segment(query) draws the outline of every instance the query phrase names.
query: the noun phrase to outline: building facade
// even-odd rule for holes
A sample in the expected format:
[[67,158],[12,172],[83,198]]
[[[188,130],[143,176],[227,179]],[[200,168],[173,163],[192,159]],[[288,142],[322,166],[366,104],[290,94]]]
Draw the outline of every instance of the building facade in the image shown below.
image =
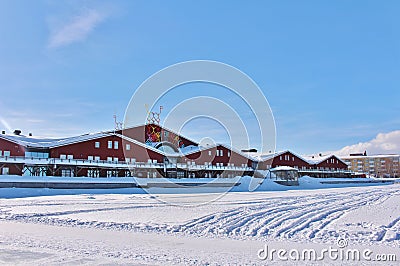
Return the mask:
[[316,156],[302,156],[298,155],[291,151],[284,151],[282,152],[276,153],[269,155],[265,155],[259,156],[259,169],[267,169],[274,168],[282,166],[286,166],[291,167],[298,169],[300,175],[306,175],[314,177],[353,177],[355,174],[348,170],[348,166],[344,161],[334,155],[328,155],[324,156],[320,155]]
[[221,144],[217,144],[211,147],[202,147],[197,143],[172,131],[157,125],[142,125],[126,129],[89,134],[69,138],[57,139],[51,139],[35,138],[31,136],[24,136],[19,133],[12,135],[0,134],[0,174],[9,175],[44,176],[77,176],[100,177],[115,177],[134,176],[147,178],[152,177],[169,177],[173,178],[188,177],[233,177],[239,175],[252,175],[254,171],[254,161],[244,154]]
[[355,155],[347,156],[342,158],[348,165],[350,170],[361,173],[367,174],[376,177],[400,177],[400,169],[399,167],[400,155],[371,155],[357,154]]
[[186,177],[206,178],[219,177],[230,177],[246,175],[253,175],[256,170],[266,170],[282,166],[292,167],[299,170],[300,175],[307,175],[317,177],[353,177],[355,172],[365,172],[379,176],[399,176],[399,156],[357,157],[342,160],[334,155],[300,156],[291,151],[286,151],[275,153],[258,155],[251,152],[243,152],[223,144],[217,144],[204,147],[190,139],[170,130],[154,124],[149,124],[123,129],[82,135],[68,138],[56,139],[35,138],[31,136],[22,136],[18,130],[13,134],[0,133],[0,174],[7,175],[46,176],[77,176],[100,177],[120,177],[133,176],[146,178],[161,177],[177,178]]

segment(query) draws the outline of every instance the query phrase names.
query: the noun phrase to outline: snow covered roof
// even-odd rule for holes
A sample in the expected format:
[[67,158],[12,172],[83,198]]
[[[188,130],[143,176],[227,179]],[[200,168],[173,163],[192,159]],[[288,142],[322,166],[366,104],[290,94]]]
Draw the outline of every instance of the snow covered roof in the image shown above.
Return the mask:
[[220,144],[216,144],[216,146],[222,146],[240,155],[242,155],[242,156],[254,161],[256,161],[258,160],[254,157],[247,154],[249,153],[245,153],[237,149],[226,144],[224,144],[218,143]]
[[355,156],[343,156],[339,157],[342,159],[346,159],[346,160],[350,159],[354,159],[371,158],[381,158],[396,157],[400,157],[400,155],[398,154],[380,154],[376,155],[371,155],[363,156],[365,155]]
[[272,153],[263,154],[257,153],[253,155],[251,155],[259,161],[266,161],[274,158],[281,155],[282,154],[286,152],[288,152],[286,151],[288,150],[284,151]]
[[4,139],[23,146],[29,148],[52,148],[72,144],[101,138],[109,136],[116,136],[143,147],[163,155],[173,156],[177,154],[168,154],[152,146],[147,145],[138,141],[122,135],[120,134],[109,132],[101,132],[99,133],[90,133],[77,136],[73,137],[61,138],[53,138],[55,139],[47,138],[42,138],[20,135],[6,135],[4,134],[0,135],[0,138]]
[[257,160],[261,162],[264,161],[270,160],[283,154],[288,152],[302,160],[308,163],[308,161],[300,155],[296,154],[296,153],[289,150],[283,150],[285,151],[275,152],[277,153],[259,154],[254,156]]
[[273,168],[270,169],[268,170],[272,172],[277,171],[298,171],[298,169],[292,167],[286,166],[280,166]]
[[326,155],[307,155],[302,157],[307,160],[310,164],[318,164],[333,157],[334,158],[340,161],[345,164],[345,162],[340,158],[333,154],[330,154]]
[[1,134],[0,137],[1,138],[26,147],[33,148],[51,148],[81,142],[104,137],[112,135],[112,134],[100,132],[101,133],[93,133],[85,134],[73,137],[59,138],[42,138],[20,135],[11,135]]
[[317,155],[313,156],[315,155],[310,155],[302,157],[308,161],[313,164],[317,164],[328,159],[334,155],[322,155],[324,156]]
[[188,146],[184,146],[186,147],[179,148],[180,152],[184,154],[187,154],[195,152],[200,151],[201,147],[199,146],[190,145]]
[[190,147],[192,146],[186,146],[192,148],[188,148],[184,147],[181,151],[185,156],[191,154],[201,151],[203,151],[221,146],[238,154],[244,157],[253,161],[257,161],[258,160],[254,157],[248,155],[248,154],[241,152],[241,151],[229,146],[230,145],[220,143],[216,143],[216,144],[204,147],[205,146],[196,146]]

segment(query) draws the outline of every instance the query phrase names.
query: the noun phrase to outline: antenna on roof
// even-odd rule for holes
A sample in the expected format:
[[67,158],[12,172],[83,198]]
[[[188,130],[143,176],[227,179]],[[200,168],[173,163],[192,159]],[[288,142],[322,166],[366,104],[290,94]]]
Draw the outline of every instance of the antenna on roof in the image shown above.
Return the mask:
[[160,117],[162,112],[163,106],[160,106],[159,112],[153,112],[149,110],[148,105],[149,104],[145,104],[145,106],[147,114],[147,124],[154,124],[159,125],[161,120]]
[[161,128],[159,127],[161,119],[160,118],[163,107],[164,106],[160,106],[159,112],[154,112],[149,110],[148,104],[145,104],[146,111],[147,115],[146,124],[146,133],[145,131],[146,139],[146,143],[156,142],[160,142],[161,140]]
[[123,124],[122,122],[118,122],[117,120],[117,116],[115,113],[113,116],[115,125],[114,129],[116,130],[114,131],[118,130],[122,130],[123,128]]

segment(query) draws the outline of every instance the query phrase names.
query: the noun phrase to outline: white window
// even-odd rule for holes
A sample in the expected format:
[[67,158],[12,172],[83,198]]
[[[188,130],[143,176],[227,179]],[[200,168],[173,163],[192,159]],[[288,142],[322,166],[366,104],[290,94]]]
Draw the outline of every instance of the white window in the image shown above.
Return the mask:
[[4,151],[4,157],[10,157],[10,151]]
[[185,176],[185,172],[183,171],[178,171],[177,173],[177,177],[180,178],[184,178]]
[[73,177],[73,171],[70,169],[62,169],[61,172],[61,176],[66,177]]
[[116,157],[112,158],[114,159],[114,162],[118,162],[118,158]]
[[114,149],[118,149],[119,144],[118,141],[114,141]]
[[9,173],[9,168],[7,167],[3,167],[2,170],[2,175],[8,175]]
[[295,161],[295,157],[293,155],[292,160],[293,161]]
[[135,163],[136,161],[136,159],[135,158],[131,158],[131,163]]
[[210,157],[212,154],[211,149],[208,153]]
[[60,159],[66,159],[67,158],[65,154],[60,154]]
[[125,172],[125,177],[129,177],[132,176],[131,171],[127,170]]
[[108,141],[108,149],[112,149],[112,143],[113,145],[112,141]]
[[228,158],[229,157],[230,157],[231,154],[229,150],[227,153]]
[[67,159],[73,159],[73,155],[67,155]]
[[88,177],[99,177],[99,171],[94,169],[88,169]]
[[94,157],[95,161],[100,161],[100,156],[96,156]]
[[113,158],[111,157],[107,157],[107,161],[110,162],[114,161],[113,160]]
[[126,144],[126,150],[130,151],[129,150],[131,149],[131,145],[130,144]]
[[2,151],[0,149],[0,156],[2,156]]
[[88,156],[88,160],[91,161],[93,161],[93,156]]
[[111,170],[107,170],[107,177],[113,177],[114,175],[113,171]]
[[280,160],[282,160],[282,156],[280,156]]
[[25,152],[25,157],[30,158],[48,158],[49,156],[49,154],[48,153],[40,152]]
[[100,148],[100,142],[96,141],[95,144],[95,148]]
[[128,165],[130,162],[130,158],[125,158],[125,161]]
[[220,156],[223,156],[223,150],[220,150]]

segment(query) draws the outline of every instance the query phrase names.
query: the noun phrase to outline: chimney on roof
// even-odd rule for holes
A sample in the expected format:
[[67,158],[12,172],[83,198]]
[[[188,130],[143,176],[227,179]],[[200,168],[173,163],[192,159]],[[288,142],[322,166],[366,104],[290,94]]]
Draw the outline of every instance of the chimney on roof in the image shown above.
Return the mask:
[[245,149],[241,150],[243,152],[257,152],[257,149],[253,148],[249,149]]
[[32,136],[32,133],[29,133],[29,136]]
[[367,151],[365,150],[363,155],[366,156],[367,156]]
[[22,131],[17,129],[15,130],[14,131],[15,136],[16,135],[20,135],[22,132]]
[[6,132],[4,129],[2,132],[3,135],[7,133]]
[[322,153],[319,153],[319,156],[322,157]]
[[363,156],[363,153],[351,153],[350,156]]

